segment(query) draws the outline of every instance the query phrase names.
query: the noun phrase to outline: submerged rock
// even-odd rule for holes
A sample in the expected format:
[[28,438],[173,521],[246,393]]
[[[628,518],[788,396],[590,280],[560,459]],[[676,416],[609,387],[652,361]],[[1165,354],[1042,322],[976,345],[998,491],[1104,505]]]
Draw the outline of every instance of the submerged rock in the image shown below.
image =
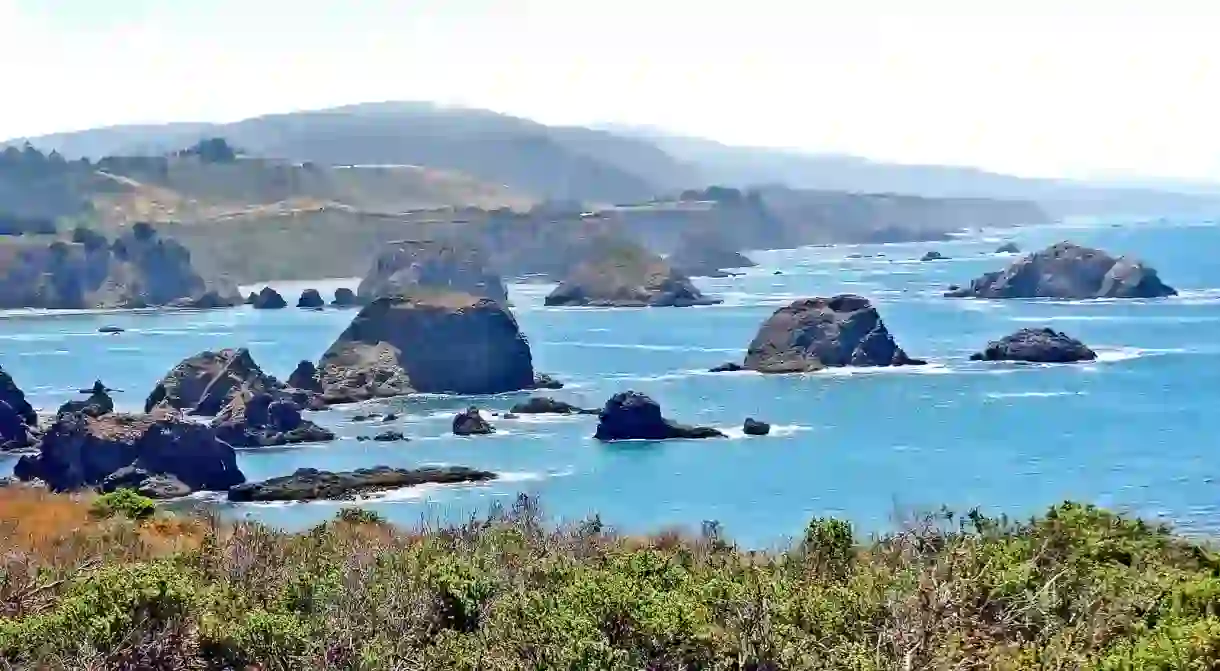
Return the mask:
[[282,309],[287,307],[287,303],[283,297],[275,290],[270,287],[265,287],[256,295],[254,302],[250,304],[256,309]]
[[1013,254],[1020,253],[1020,248],[1015,243],[1009,242],[997,248],[995,252],[997,254]]
[[229,489],[228,499],[236,502],[269,501],[339,500],[352,499],[363,494],[430,483],[446,484],[489,481],[497,478],[495,473],[460,466],[430,467],[411,470],[379,466],[348,472],[332,472],[303,467],[290,475],[274,478],[261,482],[238,485]]
[[1067,363],[1096,360],[1097,356],[1095,352],[1081,342],[1062,333],[1048,328],[1025,328],[989,344],[983,352],[972,355],[970,359],[978,361],[1011,361],[1041,363]]
[[544,373],[535,373],[533,388],[538,389],[556,390],[564,388],[564,384],[560,381],[549,375]]
[[103,326],[98,329],[98,333],[107,334],[120,334],[126,331],[125,329],[115,326]]
[[367,302],[377,298],[440,292],[458,292],[477,297],[487,298],[508,305],[507,292],[501,277],[493,271],[481,248],[467,240],[454,237],[443,237],[438,239],[423,239],[407,240],[390,243],[377,257],[372,267],[361,281],[357,291],[359,298]]
[[414,393],[493,394],[532,388],[535,383],[530,347],[512,314],[501,302],[460,294],[381,298],[364,307],[321,359],[319,376],[328,402],[351,402]]
[[246,348],[222,350],[218,352],[204,351],[179,363],[154,388],[145,403],[145,412],[150,412],[160,405],[198,415],[215,416],[243,390],[251,393],[266,392],[282,392],[285,386],[273,377],[264,373],[255,362]]
[[909,357],[895,342],[876,310],[866,298],[845,293],[831,298],[814,298],[802,299],[776,311],[762,326],[748,348],[743,368],[765,373],[786,373],[815,371],[827,367],[856,366],[865,367],[919,365],[925,362]]
[[374,436],[372,440],[380,442],[393,442],[406,441],[407,439],[404,434],[398,431],[385,431]]
[[735,372],[746,370],[742,365],[734,362],[728,362],[711,368],[707,371],[712,373]]
[[948,258],[939,252],[932,250],[934,251],[929,251],[922,256],[920,260],[923,261],[947,260]]
[[1027,255],[1004,270],[988,273],[972,281],[970,285],[947,293],[948,297],[1085,299],[1094,298],[1155,298],[1177,295],[1176,290],[1162,283],[1154,269],[1133,258],[1125,257],[1115,258],[1099,250],[1080,246],[1070,242],[1061,242],[1039,252]]
[[236,447],[261,447],[330,441],[335,439],[335,434],[302,417],[300,406],[288,399],[278,399],[266,392],[243,392],[236,396],[212,422],[218,438]]
[[337,307],[359,307],[360,301],[355,292],[351,288],[342,287],[335,290],[334,298],[330,305]]
[[756,420],[752,418],[747,418],[743,424],[743,434],[751,436],[764,436],[769,434],[772,426],[768,423]]
[[452,430],[454,434],[459,436],[486,435],[494,433],[495,429],[482,416],[477,407],[472,406],[455,415],[452,424]]
[[599,421],[595,435],[596,439],[602,441],[633,440],[660,440],[686,438],[695,439],[726,437],[720,430],[708,427],[694,427],[682,425],[663,417],[658,403],[646,395],[632,390],[613,395],[599,414]]
[[513,414],[597,414],[599,411],[585,409],[547,397],[533,397],[524,402],[513,405],[509,412]]
[[720,300],[705,297],[686,276],[658,256],[630,242],[608,241],[597,249],[592,257],[570,270],[556,289],[546,297],[545,304],[549,306],[665,307],[681,307],[718,304]]
[[116,471],[104,479],[101,486],[103,492],[112,492],[118,489],[132,489],[142,495],[155,499],[168,499],[184,497],[192,493],[192,489],[176,477],[171,475],[149,473],[146,469],[128,466]]
[[157,416],[113,413],[94,418],[78,412],[59,416],[44,435],[38,455],[22,457],[13,471],[22,480],[40,479],[56,491],[66,491],[101,485],[115,472],[130,466],[150,474],[172,476],[192,490],[222,491],[245,480],[237,466],[235,452],[231,446],[217,439],[214,431],[206,425],[186,421],[172,414]]
[[310,288],[303,291],[297,302],[297,308],[307,308],[312,309],[325,307],[325,302],[319,292],[315,289]]

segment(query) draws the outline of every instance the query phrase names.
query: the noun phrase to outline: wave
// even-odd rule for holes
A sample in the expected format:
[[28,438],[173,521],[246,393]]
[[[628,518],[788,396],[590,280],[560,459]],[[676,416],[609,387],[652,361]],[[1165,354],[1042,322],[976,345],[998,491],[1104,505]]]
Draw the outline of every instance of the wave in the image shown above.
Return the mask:
[[787,437],[800,433],[814,430],[814,427],[803,425],[791,424],[793,425],[772,425],[770,433],[766,436],[746,436],[741,425],[716,427],[730,439],[734,440],[745,439],[758,439],[770,437]]
[[657,351],[688,352],[729,353],[740,352],[740,348],[712,348],[682,345],[657,345],[622,343],[602,343],[582,341],[548,341],[537,344],[554,347],[561,346],[574,346],[579,347]]
[[1094,348],[1097,354],[1096,363],[1115,363],[1145,357],[1189,353],[1189,350],[1178,348],[1166,348],[1162,349],[1152,348],[1126,347],[1100,348]]
[[1088,392],[1066,391],[1038,391],[1016,392],[989,392],[984,395],[988,398],[995,399],[1041,398],[1049,398],[1073,396],[1085,396]]

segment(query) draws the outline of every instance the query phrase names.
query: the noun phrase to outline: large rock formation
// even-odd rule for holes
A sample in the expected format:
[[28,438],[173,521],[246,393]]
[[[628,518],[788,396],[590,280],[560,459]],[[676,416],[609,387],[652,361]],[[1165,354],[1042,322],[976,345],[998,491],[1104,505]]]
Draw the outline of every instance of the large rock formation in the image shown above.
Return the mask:
[[648,396],[633,390],[613,395],[607,402],[600,414],[595,439],[602,441],[633,440],[699,439],[725,437],[722,431],[708,427],[692,427],[679,424],[662,416],[659,404]]
[[765,373],[786,373],[815,371],[827,367],[855,366],[870,367],[921,364],[925,362],[909,357],[895,342],[876,310],[866,298],[845,294],[829,298],[814,298],[802,299],[778,310],[764,323],[748,348],[743,368]]
[[1176,290],[1162,283],[1155,270],[1136,259],[1125,257],[1115,258],[1099,250],[1080,246],[1070,242],[1061,242],[1041,251],[1025,256],[1004,270],[988,273],[972,281],[970,285],[945,294],[950,297],[1087,299],[1092,298],[1155,298],[1177,295]]
[[446,484],[489,481],[497,478],[495,473],[458,466],[428,467],[412,470],[392,468],[386,465],[349,472],[332,472],[303,467],[290,475],[274,478],[261,482],[238,485],[229,489],[228,500],[237,502],[266,501],[338,500],[353,499],[359,495],[429,483]]
[[244,392],[237,395],[212,422],[218,438],[235,447],[263,447],[315,442],[324,442],[334,440],[336,434],[303,418],[300,407],[292,400],[285,398],[278,399],[265,392],[252,393]]
[[971,356],[971,360],[992,361],[1012,361],[1042,363],[1067,363],[1096,360],[1097,356],[1095,352],[1081,342],[1062,333],[1048,328],[1025,328],[989,344],[984,351]]
[[661,307],[668,306],[680,307],[715,304],[721,301],[705,297],[686,276],[658,256],[633,243],[621,241],[607,241],[587,259],[570,270],[556,289],[545,298],[545,305],[552,306]]
[[483,252],[477,245],[454,237],[449,238],[404,240],[392,243],[376,258],[372,267],[361,281],[357,291],[359,298],[365,302],[382,297],[414,294],[422,290],[426,292],[457,292],[490,299],[507,304],[507,294],[502,278],[491,270]]
[[126,467],[139,469],[148,474],[172,476],[192,490],[224,490],[244,481],[231,446],[217,439],[212,429],[205,425],[186,421],[170,413],[157,416],[147,415],[109,414],[95,418],[77,412],[59,416],[44,436],[38,456],[23,456],[13,470],[21,480],[41,479],[53,489],[63,491],[102,485],[107,478]]
[[324,308],[325,302],[317,290],[311,288],[303,291],[297,302],[297,307],[311,309]]
[[755,267],[756,263],[735,249],[716,233],[705,231],[691,231],[681,238],[675,252],[666,259],[675,270],[690,277],[721,277],[726,275],[725,269]]
[[192,266],[189,251],[175,240],[160,237],[149,224],[135,224],[112,242],[96,232],[79,229],[70,240],[60,240],[50,243],[22,241],[4,247],[0,256],[0,308],[32,307],[50,309],[137,308],[161,306],[210,308],[236,305],[242,302],[235,286],[220,278],[203,278]]
[[331,403],[348,402],[419,392],[430,393],[491,394],[531,388],[535,381],[529,345],[510,310],[498,301],[458,293],[434,294],[377,299],[362,309],[348,327],[322,357],[318,367],[324,398]]
[[146,400],[145,413],[161,406],[186,411],[191,414],[215,416],[242,391],[271,393],[284,390],[284,386],[273,377],[263,373],[246,348],[202,352],[179,363],[159,382]]
[[354,291],[349,288],[342,287],[335,290],[334,298],[330,305],[337,307],[356,307],[360,305],[360,301]]
[[36,412],[26,399],[22,390],[18,387],[9,374],[0,367],[0,450],[11,451],[30,447],[35,443],[38,418]]

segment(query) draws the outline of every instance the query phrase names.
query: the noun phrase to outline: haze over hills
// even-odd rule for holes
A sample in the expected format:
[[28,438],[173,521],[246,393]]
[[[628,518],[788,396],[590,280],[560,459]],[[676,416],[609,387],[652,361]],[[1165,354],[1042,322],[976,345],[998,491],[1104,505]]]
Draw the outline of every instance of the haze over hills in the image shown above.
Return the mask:
[[1034,200],[1056,216],[1083,214],[1121,214],[1148,215],[1220,212],[1220,186],[1213,192],[1202,186],[1150,181],[1136,184],[1023,178],[966,167],[882,163],[855,156],[806,153],[793,150],[729,146],[712,140],[676,135],[653,129],[610,125],[594,127],[552,126],[489,111],[413,102],[385,102],[262,116],[227,124],[176,123],[159,126],[119,126],[29,138],[39,149],[56,150],[68,157],[160,153],[185,146],[205,136],[223,137],[252,155],[339,165],[406,164],[464,173],[477,180],[539,198],[602,204],[635,202],[680,189],[719,184],[739,187],[778,185],[801,189],[941,197]]

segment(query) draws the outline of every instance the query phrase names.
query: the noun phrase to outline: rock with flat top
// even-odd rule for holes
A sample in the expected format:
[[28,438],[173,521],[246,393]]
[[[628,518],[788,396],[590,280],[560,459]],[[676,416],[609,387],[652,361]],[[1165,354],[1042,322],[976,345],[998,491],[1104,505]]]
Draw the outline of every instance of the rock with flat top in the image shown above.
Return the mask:
[[228,499],[235,502],[329,500],[349,500],[365,494],[431,483],[446,484],[489,481],[497,478],[495,473],[460,466],[428,467],[413,470],[378,466],[347,472],[332,472],[309,468],[300,468],[291,475],[274,478],[261,482],[243,484],[229,488]]
[[1049,328],[1025,328],[989,344],[984,351],[970,356],[973,361],[1008,361],[1038,363],[1070,363],[1096,360],[1097,356],[1095,352],[1080,341],[1065,334]]

